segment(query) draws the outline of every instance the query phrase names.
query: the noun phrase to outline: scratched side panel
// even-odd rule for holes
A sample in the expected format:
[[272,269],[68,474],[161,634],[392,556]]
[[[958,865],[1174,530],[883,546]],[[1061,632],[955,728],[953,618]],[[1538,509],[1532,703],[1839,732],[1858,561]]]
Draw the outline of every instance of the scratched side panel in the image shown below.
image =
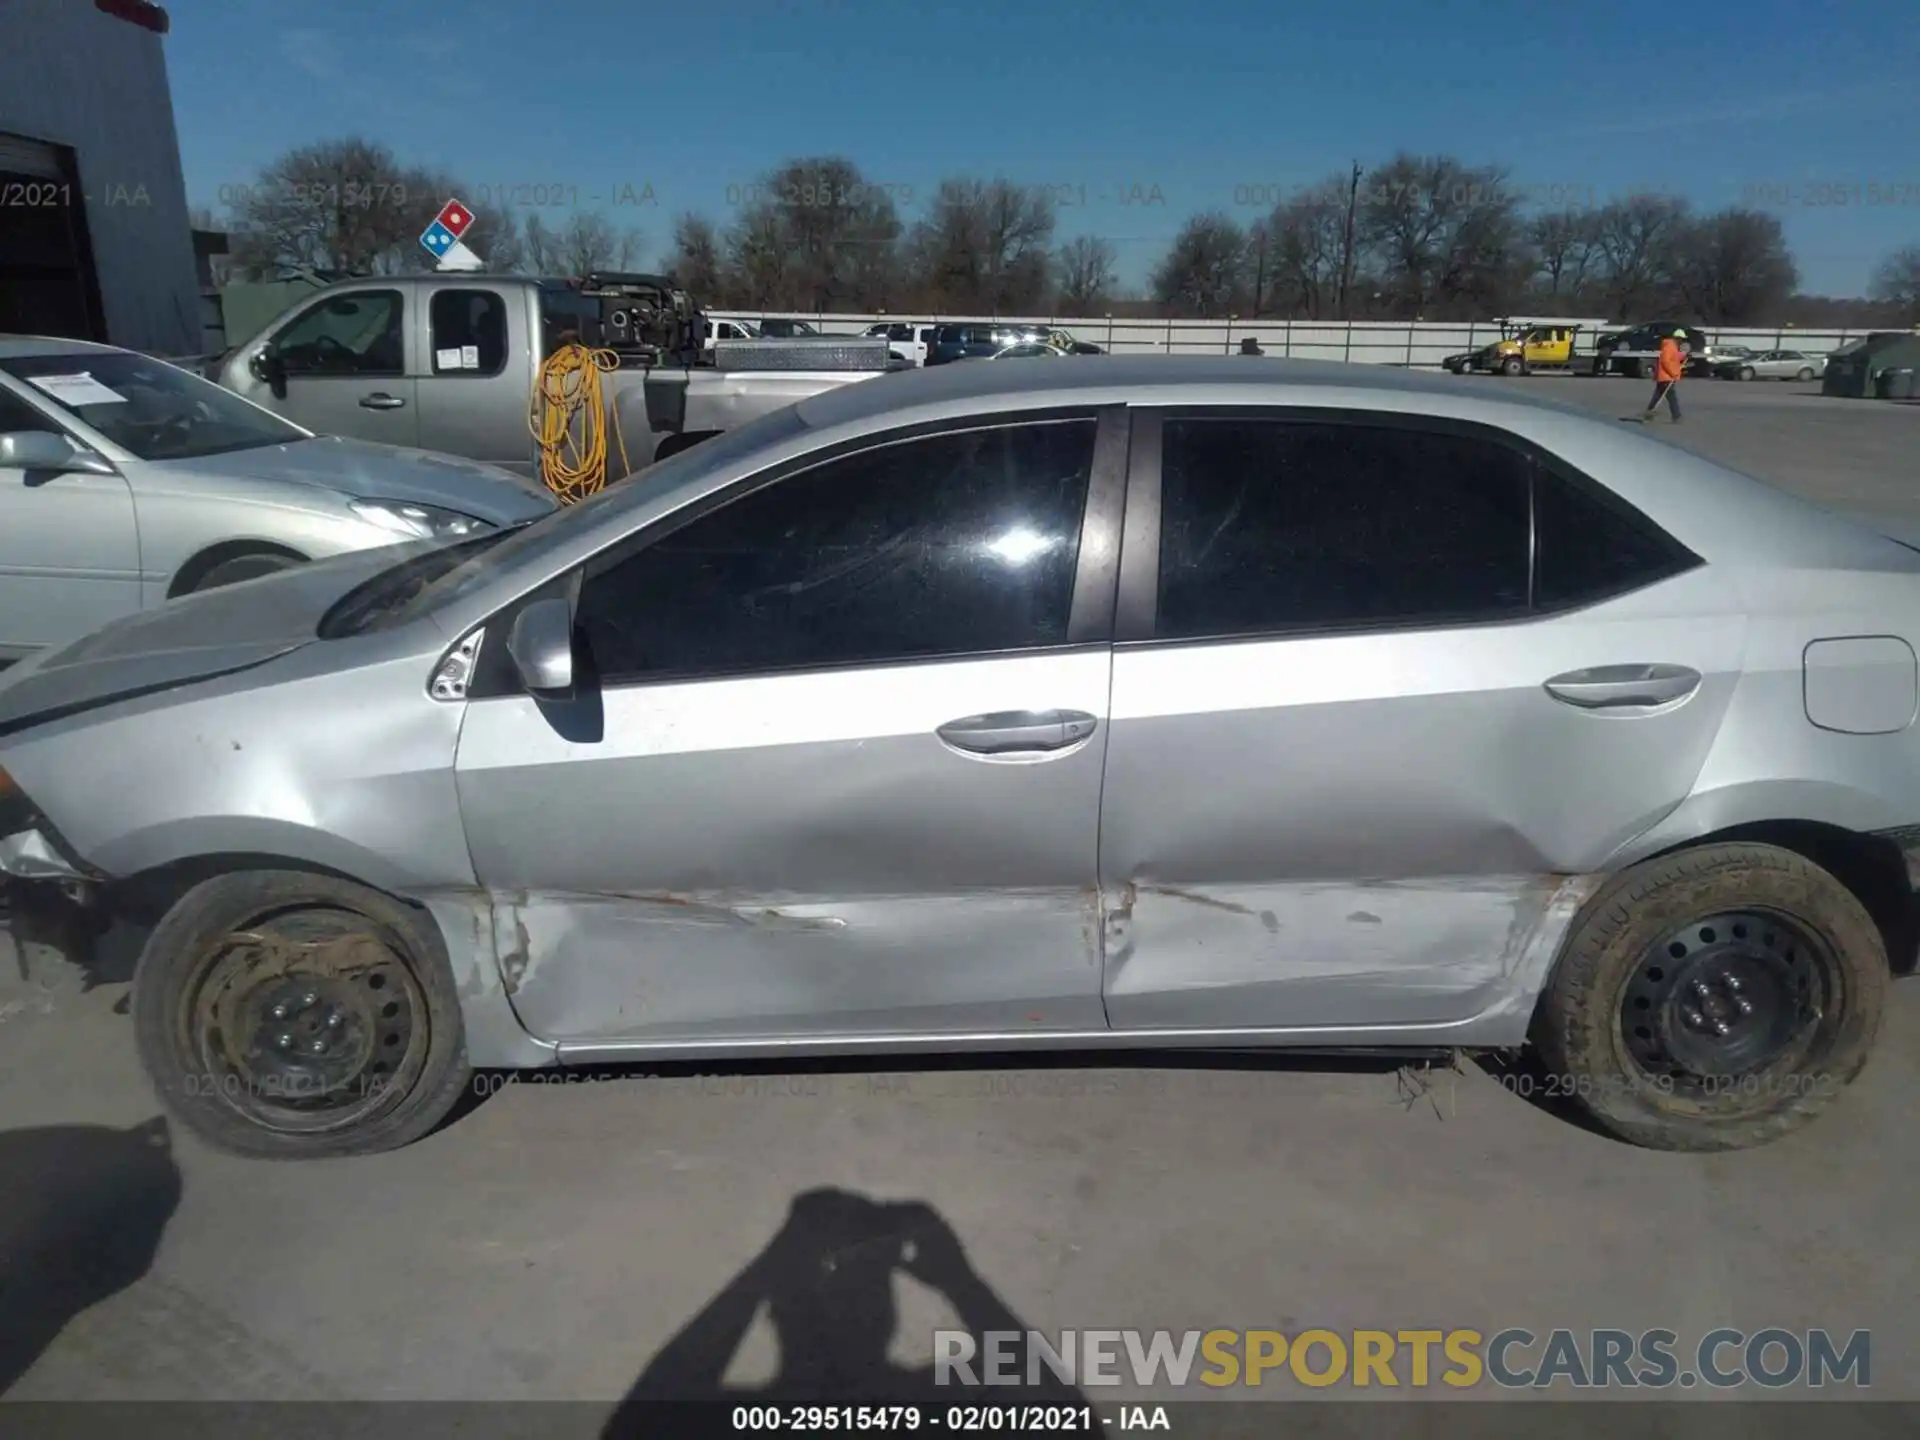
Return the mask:
[[1166,885],[1139,884],[1124,888],[1108,923],[1109,1008],[1119,1028],[1233,1024],[1316,1026],[1449,1023],[1477,1013],[1501,998],[1563,882],[1558,876],[1516,875],[1409,881],[1308,882],[1265,886],[1211,886],[1204,892]]
[[[1554,620],[1453,630],[1121,649],[1117,652],[1101,840],[1107,1013],[1115,1030],[1162,1027],[1435,1025],[1523,1004],[1530,943],[1565,877],[1592,874],[1623,841],[1650,828],[1685,798],[1711,746],[1739,676],[1745,618],[1715,614],[1717,596],[1701,592],[1693,614],[1664,614],[1641,598]],[[1658,714],[1601,715],[1560,704],[1542,688],[1548,677],[1577,667],[1648,663],[1686,664],[1704,677],[1691,698]]]
[[[588,739],[520,697],[470,704],[456,762],[461,805],[476,870],[495,903],[495,940],[514,1007],[532,1033],[564,1045],[613,1041],[1101,1027],[1095,849],[1111,660],[1105,649],[865,670],[607,689],[600,731]],[[1091,737],[1040,762],[990,761],[952,751],[933,732],[948,721],[974,714],[1055,708],[1083,710],[1102,721]]]

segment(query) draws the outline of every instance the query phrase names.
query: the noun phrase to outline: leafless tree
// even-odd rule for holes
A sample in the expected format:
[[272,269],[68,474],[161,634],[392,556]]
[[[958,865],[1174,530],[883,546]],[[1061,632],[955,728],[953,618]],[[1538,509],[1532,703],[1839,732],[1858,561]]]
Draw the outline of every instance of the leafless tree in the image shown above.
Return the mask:
[[1273,252],[1272,308],[1290,316],[1317,318],[1333,314],[1339,285],[1347,182],[1340,177],[1333,177],[1279,205],[1265,221]]
[[1689,216],[1686,202],[1666,196],[1642,194],[1609,203],[1594,214],[1595,243],[1606,268],[1605,281],[1614,318],[1624,320],[1648,308],[1660,308],[1675,299],[1678,258],[1676,247]]
[[1911,324],[1920,324],[1920,244],[1905,246],[1888,257],[1875,269],[1870,292],[1874,299],[1892,306]]
[[1052,264],[1048,247],[1056,221],[1052,200],[1046,193],[999,178],[987,181],[951,176],[939,183],[926,218],[916,226],[908,242],[908,269],[927,303],[946,310],[1005,314],[1031,312],[1043,303]]
[[675,222],[672,251],[668,266],[677,283],[703,305],[726,304],[721,243],[711,222],[697,214],[685,213]]
[[830,156],[788,160],[749,187],[749,200],[728,232],[729,268],[747,303],[773,308],[795,308],[818,311],[861,305],[868,297],[860,292],[891,272],[890,253],[898,244],[902,228],[891,193],[867,181],[857,166],[844,157]]
[[1103,238],[1081,235],[1060,248],[1056,261],[1058,276],[1058,306],[1065,313],[1082,316],[1098,313],[1104,308],[1117,284],[1117,256],[1114,246]]
[[1470,167],[1453,157],[1402,154],[1370,173],[1361,193],[1357,229],[1361,246],[1370,253],[1390,306],[1410,318],[1440,311],[1480,308],[1502,297],[1514,282],[1521,227],[1518,196],[1508,187],[1506,173],[1497,167]]
[[1151,280],[1153,296],[1169,312],[1208,318],[1230,314],[1240,302],[1245,279],[1246,236],[1225,212],[1211,211],[1191,217],[1181,229]]
[[572,211],[554,232],[559,273],[568,276],[583,276],[598,271],[625,269],[635,262],[643,247],[643,238],[638,230],[618,228],[598,211]]
[[236,268],[259,279],[293,268],[365,273],[398,268],[441,202],[434,198],[421,214],[422,197],[408,193],[408,174],[389,148],[363,138],[351,137],[296,148],[265,166],[251,183],[232,187],[228,197]]
[[728,289],[743,305],[757,308],[784,309],[794,307],[803,288],[779,212],[770,205],[754,205],[742,214],[730,230],[726,240]]
[[1713,324],[1758,324],[1776,317],[1799,278],[1777,215],[1732,207],[1681,225],[1675,236],[1675,281],[1692,315]]
[[1595,211],[1571,208],[1534,215],[1527,225],[1527,239],[1533,249],[1537,272],[1547,297],[1577,303],[1587,292],[1599,257]]

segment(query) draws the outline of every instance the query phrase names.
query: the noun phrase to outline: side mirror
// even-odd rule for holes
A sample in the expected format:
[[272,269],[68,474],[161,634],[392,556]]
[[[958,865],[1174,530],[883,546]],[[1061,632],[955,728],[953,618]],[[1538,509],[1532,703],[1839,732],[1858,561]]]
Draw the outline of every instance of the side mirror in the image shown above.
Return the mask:
[[116,474],[112,465],[102,457],[76,446],[64,435],[48,431],[0,432],[0,468],[16,468],[28,471]]
[[283,401],[287,396],[287,372],[284,360],[273,345],[269,344],[253,354],[248,363],[248,369],[255,379],[267,384],[274,397]]
[[562,598],[536,600],[522,609],[512,625],[507,642],[507,652],[524,687],[537,698],[568,699],[574,690],[573,618],[570,604]]

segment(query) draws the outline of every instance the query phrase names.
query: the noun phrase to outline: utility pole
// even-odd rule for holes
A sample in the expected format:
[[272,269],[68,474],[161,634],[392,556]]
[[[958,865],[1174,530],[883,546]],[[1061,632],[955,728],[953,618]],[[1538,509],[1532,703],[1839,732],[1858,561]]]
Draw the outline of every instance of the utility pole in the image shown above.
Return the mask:
[[1344,219],[1338,298],[1339,316],[1343,321],[1349,319],[1348,297],[1351,284],[1354,254],[1354,235],[1358,188],[1363,174],[1362,166],[1356,160],[1351,169],[1349,198]]

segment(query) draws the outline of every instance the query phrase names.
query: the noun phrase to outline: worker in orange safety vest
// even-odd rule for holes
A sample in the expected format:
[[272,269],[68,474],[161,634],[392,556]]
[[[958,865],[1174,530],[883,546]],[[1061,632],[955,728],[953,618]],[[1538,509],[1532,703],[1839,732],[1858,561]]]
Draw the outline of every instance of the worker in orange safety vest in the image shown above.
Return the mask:
[[1677,391],[1678,384],[1683,377],[1689,348],[1684,331],[1676,330],[1670,335],[1662,337],[1659,346],[1654,390],[1645,412],[1640,418],[1642,423],[1647,423],[1653,418],[1661,401],[1665,398],[1673,423],[1680,423],[1682,418]]

